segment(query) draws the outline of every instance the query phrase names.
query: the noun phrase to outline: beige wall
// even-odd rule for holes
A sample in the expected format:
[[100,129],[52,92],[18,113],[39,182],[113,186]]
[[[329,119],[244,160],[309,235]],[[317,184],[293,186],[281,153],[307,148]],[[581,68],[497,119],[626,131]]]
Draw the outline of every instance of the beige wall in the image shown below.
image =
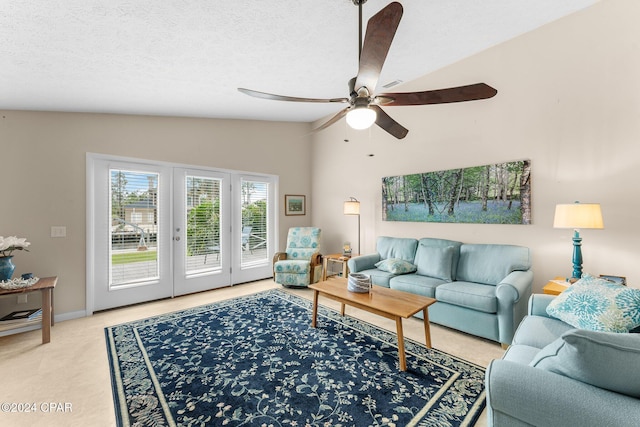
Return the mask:
[[[640,167],[640,28],[637,24],[640,2],[633,0],[604,0],[588,9],[560,20],[401,87],[398,91],[422,90],[485,82],[498,89],[498,95],[490,100],[446,105],[386,108],[387,112],[411,131],[406,138],[398,141],[376,128],[370,131],[352,131],[340,123],[313,137],[314,157],[325,159],[314,164],[313,182],[313,221],[324,229],[325,249],[330,252],[338,250],[344,240],[357,241],[356,219],[342,215],[342,201],[351,195],[361,199],[363,252],[374,252],[376,236],[437,237],[472,242],[503,243],[526,245],[532,249],[535,278],[534,289],[539,291],[550,277],[571,274],[572,231],[551,228],[555,204],[578,201],[602,203],[605,230],[582,230],[585,272],[626,276],[634,287],[640,287],[640,273],[637,269],[639,254],[637,240],[640,235],[638,174]],[[532,163],[532,188],[533,226],[385,222],[381,220],[381,177],[488,164],[529,158]]]
[[[85,307],[85,214],[86,210],[85,179],[86,152],[90,152],[200,166],[279,175],[280,202],[283,206],[284,194],[310,194],[310,172],[311,167],[309,123],[273,123],[269,122],[87,114],[0,111],[0,163],[2,167],[2,208],[0,212],[0,235],[26,237],[32,243],[30,253],[15,252],[16,275],[31,271],[39,276],[58,275],[60,280],[55,291],[56,313],[60,314],[83,311]],[[296,217],[284,216],[281,207],[279,240],[283,248],[287,230],[290,226],[310,224],[310,215]],[[67,238],[50,238],[50,226],[67,226]],[[12,297],[0,300],[0,313],[7,313],[16,300]]]

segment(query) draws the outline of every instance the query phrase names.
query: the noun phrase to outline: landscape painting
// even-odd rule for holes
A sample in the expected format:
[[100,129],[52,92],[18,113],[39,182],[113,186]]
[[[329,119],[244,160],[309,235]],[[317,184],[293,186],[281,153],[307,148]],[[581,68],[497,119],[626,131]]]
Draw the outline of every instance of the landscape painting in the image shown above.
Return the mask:
[[384,221],[436,222],[443,223],[523,224],[531,224],[531,169],[529,159],[511,162],[399,176],[382,177],[382,213]]

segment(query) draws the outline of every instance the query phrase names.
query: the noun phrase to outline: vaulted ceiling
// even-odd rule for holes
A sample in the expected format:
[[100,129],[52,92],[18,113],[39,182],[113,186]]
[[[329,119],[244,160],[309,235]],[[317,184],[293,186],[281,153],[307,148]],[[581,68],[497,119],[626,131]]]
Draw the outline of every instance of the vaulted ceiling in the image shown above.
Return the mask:
[[[358,44],[358,9],[351,0],[276,0],[266,1],[244,0],[1,0],[0,5],[0,109],[119,113],[290,121],[313,121],[342,109],[341,105],[278,102],[252,98],[237,91],[237,87],[300,97],[332,98],[348,96],[347,81],[357,73]],[[404,14],[378,83],[384,85],[397,80],[407,82],[591,5],[599,0],[403,0]],[[368,0],[363,7],[365,24],[367,19],[388,4],[390,0]],[[403,91],[400,84],[393,91]],[[477,82],[454,82],[460,85]]]

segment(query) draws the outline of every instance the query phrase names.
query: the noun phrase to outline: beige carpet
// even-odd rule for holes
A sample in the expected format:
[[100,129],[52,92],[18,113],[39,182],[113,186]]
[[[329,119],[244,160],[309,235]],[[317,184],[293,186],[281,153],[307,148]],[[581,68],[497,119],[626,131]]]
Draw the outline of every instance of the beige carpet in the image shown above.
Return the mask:
[[[101,426],[110,427],[115,425],[115,420],[104,336],[104,327],[164,313],[280,287],[270,279],[236,286],[113,310],[98,313],[90,317],[57,323],[52,330],[51,343],[41,345],[41,334],[39,330],[0,338],[0,367],[2,391],[0,395],[0,426],[30,427],[41,426]],[[491,359],[501,357],[503,351],[499,344],[471,336],[432,324],[431,329],[433,347],[485,367]],[[395,323],[390,320],[352,308],[347,306],[347,313],[395,332]],[[421,343],[424,339],[424,331],[421,320],[409,319],[404,321],[404,335]],[[312,291],[304,289],[292,291],[301,296],[311,299]],[[338,309],[338,303],[321,297],[320,303]],[[486,426],[486,419],[484,414],[476,426]],[[23,412],[5,412],[7,408]]]

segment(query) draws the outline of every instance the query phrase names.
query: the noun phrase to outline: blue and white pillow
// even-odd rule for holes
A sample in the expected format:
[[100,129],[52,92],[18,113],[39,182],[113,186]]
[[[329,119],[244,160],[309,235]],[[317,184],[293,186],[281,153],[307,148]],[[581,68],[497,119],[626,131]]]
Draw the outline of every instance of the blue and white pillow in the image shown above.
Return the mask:
[[396,258],[389,258],[378,262],[374,265],[380,270],[394,274],[403,274],[415,272],[417,269],[416,265],[404,260]]
[[568,288],[553,300],[547,307],[547,314],[563,321],[577,328],[605,332],[621,332],[626,333],[640,325],[640,289],[629,288],[586,274],[581,279]]

